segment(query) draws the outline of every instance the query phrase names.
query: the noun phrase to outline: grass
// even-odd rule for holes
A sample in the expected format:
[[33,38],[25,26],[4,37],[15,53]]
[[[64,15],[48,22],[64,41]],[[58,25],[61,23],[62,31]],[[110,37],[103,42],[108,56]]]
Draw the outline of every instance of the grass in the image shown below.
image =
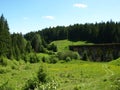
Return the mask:
[[88,43],[85,41],[79,41],[75,42],[67,40],[57,40],[59,41],[55,41],[51,42],[55,44],[56,46],[57,44],[58,51],[64,51],[69,50],[69,45],[81,45],[92,44],[94,43]]
[[[57,82],[59,86],[58,86],[57,90],[120,90],[118,89],[114,89],[115,86],[113,82],[116,78],[120,78],[120,66],[115,65],[111,63],[102,63],[90,62],[78,60],[73,60],[73,61],[66,63],[61,63],[59,62],[55,64],[49,64],[43,63],[44,66],[46,66],[48,75],[52,78]],[[7,82],[7,85],[13,87],[14,89],[12,90],[21,90],[21,89],[25,84],[25,82],[31,78],[32,78],[37,75],[36,74],[41,63],[32,64],[28,63],[27,64],[23,62],[21,64],[21,61],[19,62],[16,61],[17,65],[13,69],[12,66],[15,65],[12,61],[9,61],[11,64],[5,67],[0,66],[0,71],[3,67],[6,72],[7,69],[7,72],[1,73],[0,74],[0,86]]]

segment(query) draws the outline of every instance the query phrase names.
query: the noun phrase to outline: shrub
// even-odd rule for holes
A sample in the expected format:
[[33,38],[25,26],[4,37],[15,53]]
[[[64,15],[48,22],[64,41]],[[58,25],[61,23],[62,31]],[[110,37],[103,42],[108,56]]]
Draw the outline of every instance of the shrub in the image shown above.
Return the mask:
[[6,69],[4,68],[0,68],[0,74],[2,74],[6,73]]
[[15,90],[12,86],[8,85],[8,81],[6,82],[0,86],[0,90]]
[[58,85],[59,87],[58,83],[53,80],[51,82],[44,84],[40,84],[38,88],[38,90],[57,90]]
[[48,50],[52,50],[53,52],[57,52],[57,46],[53,43],[48,46]]
[[75,86],[73,90],[81,90],[81,87],[79,86]]
[[117,59],[112,61],[109,63],[117,66],[120,66],[120,58]]
[[39,83],[43,83],[47,82],[47,73],[44,67],[43,66],[42,64],[39,68],[39,70],[37,74],[37,76]]
[[9,67],[0,67],[0,74],[2,74],[6,73],[11,72],[11,68]]
[[43,62],[50,63],[50,62],[49,58],[44,56],[42,59]]
[[73,52],[73,59],[80,59],[80,56],[78,52]]
[[112,84],[111,87],[112,85],[111,90],[120,90],[120,79],[119,75],[116,75],[112,76],[110,80],[111,80]]
[[32,78],[34,79],[29,79],[23,88],[23,90],[33,90],[38,87],[38,79],[36,78]]
[[39,62],[39,60],[36,54],[31,54],[30,57],[30,63],[35,63]]
[[52,55],[56,54],[52,51],[47,51],[47,54]]
[[58,62],[58,58],[54,56],[51,56],[50,59],[50,63],[53,63],[54,64]]
[[0,64],[4,66],[7,66],[8,62],[8,59],[3,57],[1,57],[0,60]]
[[66,52],[58,52],[57,55],[60,60],[66,60],[67,57],[70,57],[72,59],[79,59],[80,57],[78,53],[76,52],[68,51],[64,51]]
[[37,53],[31,53],[27,55],[26,55],[24,59],[25,62],[36,63],[40,61],[37,55],[35,54]]
[[67,62],[71,61],[71,58],[70,57],[66,57],[65,61]]

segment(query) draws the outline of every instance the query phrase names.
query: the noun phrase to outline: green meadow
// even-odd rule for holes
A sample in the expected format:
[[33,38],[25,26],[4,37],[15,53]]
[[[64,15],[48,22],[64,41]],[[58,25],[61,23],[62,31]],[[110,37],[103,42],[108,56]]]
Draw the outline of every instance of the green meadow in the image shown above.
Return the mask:
[[57,45],[58,49],[58,51],[67,51],[69,49],[69,45],[87,45],[85,44],[89,45],[87,44],[92,45],[94,43],[88,43],[85,41],[77,41],[75,42],[67,40],[57,40],[59,41],[54,41],[50,44],[55,43],[53,44]]
[[[56,87],[57,89],[55,90],[119,90],[120,88],[120,66],[116,64],[118,63],[115,61],[114,61],[107,63],[102,63],[90,62],[78,60],[72,60],[74,61],[66,62],[59,62],[55,64],[52,64],[42,63],[45,67],[47,71],[47,75],[58,84]],[[5,67],[1,66],[0,69],[0,86],[5,85],[5,88],[13,90],[22,90],[22,89],[27,81],[28,80],[35,77],[39,67],[41,63],[32,64],[23,62],[24,61],[8,61],[9,65],[8,65]],[[116,60],[120,62],[120,59]]]

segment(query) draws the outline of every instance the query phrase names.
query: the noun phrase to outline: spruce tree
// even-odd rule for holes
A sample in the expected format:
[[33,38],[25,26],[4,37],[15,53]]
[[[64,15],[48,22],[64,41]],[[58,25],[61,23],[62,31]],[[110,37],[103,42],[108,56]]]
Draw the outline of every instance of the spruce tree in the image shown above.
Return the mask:
[[1,15],[0,20],[0,56],[5,56],[9,58],[10,58],[12,53],[11,52],[11,39],[9,31],[9,29],[7,21],[4,17],[5,16]]

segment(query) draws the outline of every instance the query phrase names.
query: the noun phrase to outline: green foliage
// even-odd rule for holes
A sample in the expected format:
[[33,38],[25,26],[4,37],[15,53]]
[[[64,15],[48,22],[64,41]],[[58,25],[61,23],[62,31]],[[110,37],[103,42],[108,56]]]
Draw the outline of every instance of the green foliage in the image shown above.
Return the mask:
[[18,34],[14,33],[11,35],[12,43],[12,49],[13,57],[18,60],[19,60],[23,57],[21,56],[24,55],[26,51],[26,41],[23,37],[21,33],[19,34],[20,33],[16,33]]
[[32,53],[28,54],[24,56],[24,60],[25,62],[36,63],[40,61],[40,60],[37,55],[36,53]]
[[76,86],[75,85],[74,90],[81,90],[81,87],[80,86]]
[[82,57],[82,61],[83,60],[87,61],[88,59],[88,57],[87,52],[84,52]]
[[0,57],[0,65],[5,66],[9,65],[8,64],[8,59],[3,57]]
[[26,45],[26,52],[31,53],[32,51],[32,47],[30,41],[28,41]]
[[50,61],[48,57],[44,56],[43,55],[42,61],[48,63],[50,63]]
[[39,62],[39,60],[36,54],[31,54],[30,57],[30,63],[35,63]]
[[66,57],[65,61],[67,62],[71,61],[71,58],[70,57]]
[[81,58],[78,52],[74,52],[73,59],[79,60]]
[[0,68],[0,74],[4,74],[8,72],[7,71],[6,68]]
[[46,83],[47,81],[47,72],[44,66],[42,65],[40,65],[39,70],[37,74],[37,76],[39,83]]
[[0,86],[0,90],[15,90],[12,86],[8,85],[8,81],[6,82]]
[[113,65],[120,66],[120,58],[117,59],[110,62],[109,63]]
[[35,90],[36,87],[37,89],[38,85],[38,79],[36,78],[32,78],[34,79],[30,79],[28,80],[23,88],[23,90]]
[[50,59],[50,63],[53,63],[54,64],[58,62],[58,58],[55,56],[51,56]]
[[40,35],[39,34],[35,34],[32,39],[31,43],[32,47],[33,48],[35,52],[39,52],[42,51],[43,47],[42,46],[42,40]]
[[60,60],[66,60],[67,57],[70,57],[72,59],[79,59],[79,57],[78,53],[70,51],[67,51],[63,52],[58,52],[57,55]]
[[59,86],[57,82],[53,80],[45,84],[39,84],[38,90],[57,90],[58,85]]
[[3,56],[5,56],[9,58],[11,57],[11,53],[10,55],[11,51],[11,37],[10,36],[9,29],[7,21],[4,17],[5,16],[1,15],[0,20],[0,57]]
[[116,76],[112,76],[110,79],[112,83],[111,88],[111,90],[120,90],[120,79],[119,75],[114,75]]
[[54,28],[49,27],[51,28],[46,28],[42,30],[38,31],[38,35],[39,34],[43,37],[45,41],[49,43],[55,40],[62,40],[67,38],[67,31],[64,26],[58,26]]
[[66,26],[59,26],[51,28],[50,26],[50,28],[46,28],[42,30],[38,31],[38,35],[39,34],[43,37],[45,41],[49,43],[56,40],[62,40],[67,39],[71,41],[86,41],[96,43],[119,43],[120,41],[120,30],[119,32],[120,26],[120,22],[113,22],[112,20],[107,22],[102,22],[93,24],[93,23],[80,24],[76,24],[65,27]]
[[48,50],[52,50],[53,52],[57,52],[57,46],[53,43],[48,46]]

